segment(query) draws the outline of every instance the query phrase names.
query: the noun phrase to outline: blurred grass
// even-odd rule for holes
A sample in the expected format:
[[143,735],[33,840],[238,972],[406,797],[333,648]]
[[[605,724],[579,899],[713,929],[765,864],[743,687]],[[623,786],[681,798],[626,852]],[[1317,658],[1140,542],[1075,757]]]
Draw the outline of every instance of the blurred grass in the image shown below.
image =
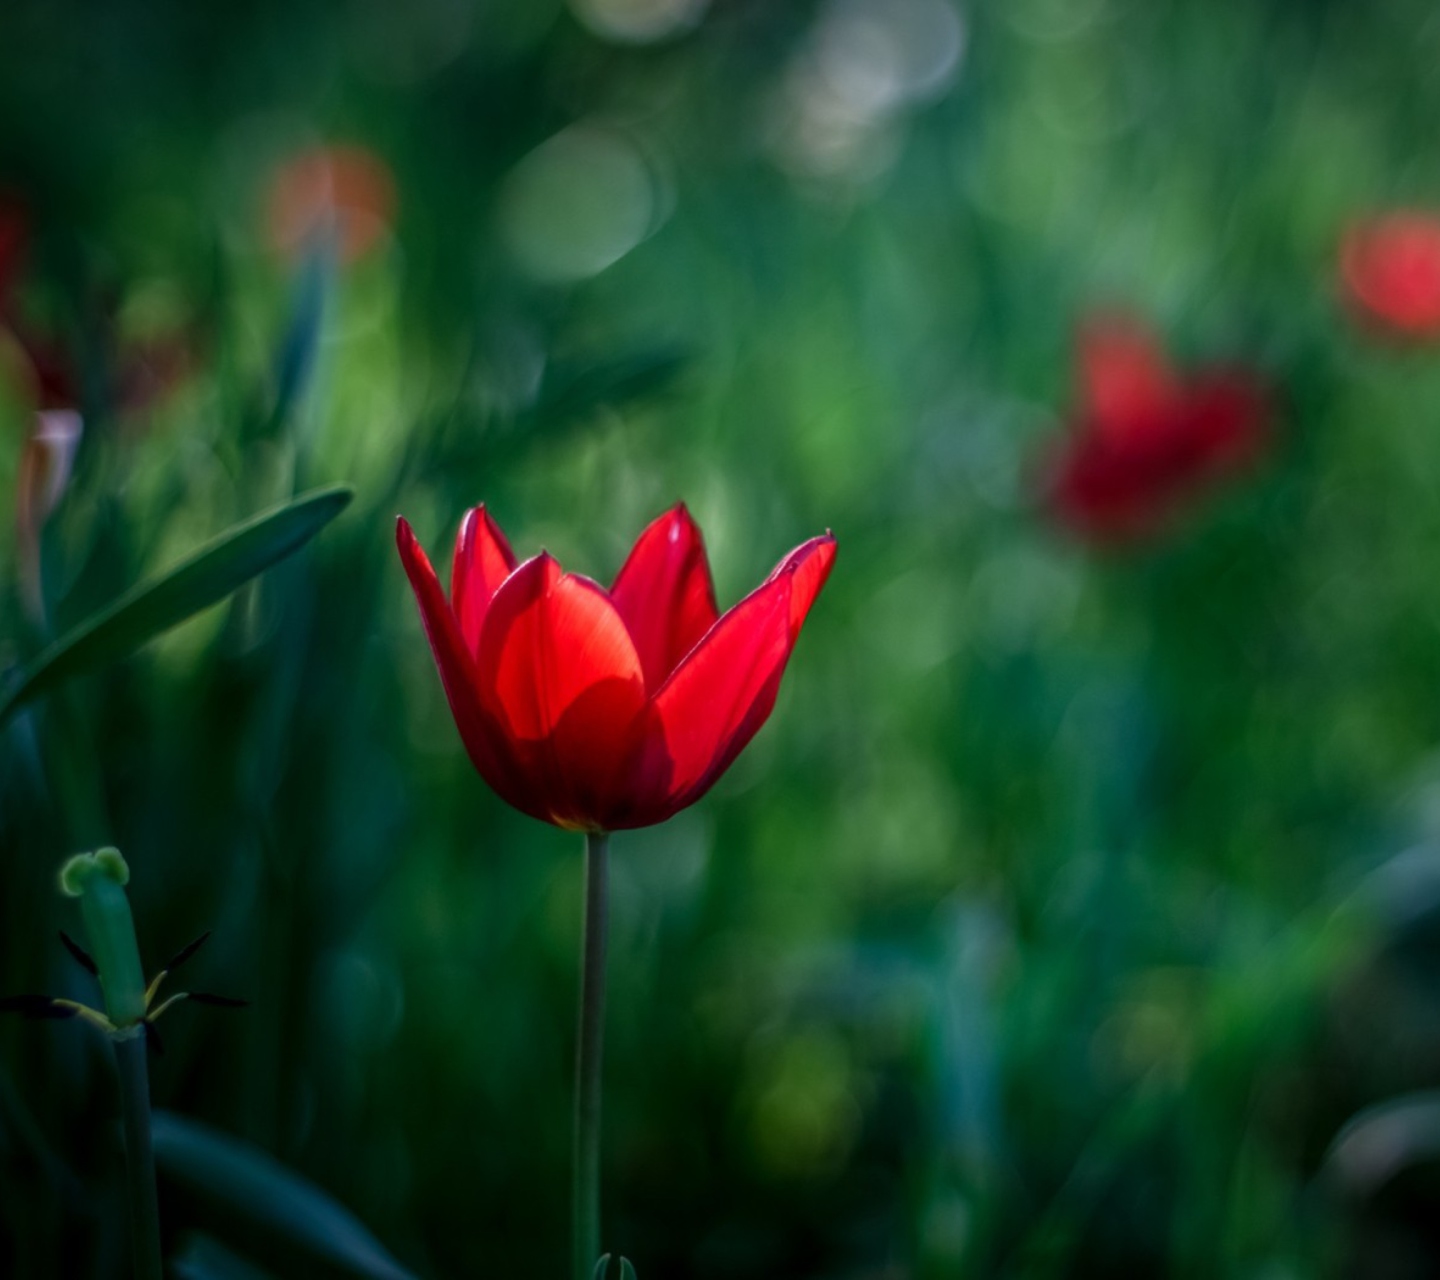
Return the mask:
[[[217,932],[195,982],[250,996],[243,1018],[179,1011],[154,1077],[161,1104],[261,1145],[329,1190],[421,1274],[556,1274],[564,1255],[569,1057],[581,867],[574,839],[505,811],[464,760],[391,545],[398,510],[441,562],[464,507],[485,499],[523,555],[540,547],[606,581],[647,519],[683,497],[704,527],[725,605],[806,535],[833,527],[841,557],[801,641],[773,721],[709,798],[665,827],[617,839],[605,1240],[648,1276],[1425,1275],[1427,1194],[1348,1199],[1319,1173],[1328,1143],[1355,1111],[1437,1080],[1435,915],[1436,801],[1440,354],[1386,349],[1352,327],[1333,293],[1332,252],[1346,220],[1379,205],[1439,202],[1440,24],[1420,0],[880,5],[715,3],[694,31],[649,47],[614,44],[554,4],[293,5],[9,3],[0,19],[0,184],[31,210],[33,244],[18,304],[25,324],[67,344],[85,371],[86,441],[43,551],[53,621],[67,625],[242,516],[319,482],[354,484],[354,508],[305,554],[134,659],[34,708],[0,739],[0,970],[5,990],[81,991],[57,943],[53,873],[63,855],[107,841],[129,858],[142,944],[155,959],[206,927]],[[1035,507],[1028,482],[1071,397],[1070,329],[1085,308],[1120,302],[1152,317],[1181,357],[1253,362],[1284,391],[1282,433],[1264,469],[1152,545],[1110,556],[1075,547]],[[17,1275],[116,1273],[122,1256],[107,1078],[83,1027],[0,1027],[0,1255]],[[336,140],[370,145],[395,171],[400,209],[388,242],[332,275],[312,315],[301,268],[265,248],[266,175],[296,148]],[[961,18],[949,77],[875,114],[823,115],[812,69],[844,14],[936,14]],[[578,123],[620,139],[618,168],[549,173],[575,219],[527,206],[511,175],[542,143]],[[146,409],[125,411],[102,391],[129,344],[178,331],[196,354],[192,375]],[[0,520],[9,509],[30,406],[17,382],[1,410]],[[296,323],[314,325],[309,376],[277,414],[277,359]],[[621,254],[597,273],[556,283],[526,274],[549,233],[558,264]],[[21,661],[42,643],[8,594],[0,654]],[[601,198],[636,168],[650,177],[618,204]]]

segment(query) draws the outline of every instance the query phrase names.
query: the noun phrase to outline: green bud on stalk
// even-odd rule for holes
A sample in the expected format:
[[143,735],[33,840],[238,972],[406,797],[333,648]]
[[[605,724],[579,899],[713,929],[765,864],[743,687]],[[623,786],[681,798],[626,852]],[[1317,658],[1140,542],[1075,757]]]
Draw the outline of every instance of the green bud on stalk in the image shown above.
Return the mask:
[[65,863],[60,873],[61,892],[80,899],[82,916],[104,996],[106,1013],[117,1030],[139,1025],[147,1013],[147,992],[137,946],[133,919],[124,887],[129,880],[129,869],[118,849],[106,847],[93,853],[76,855]]

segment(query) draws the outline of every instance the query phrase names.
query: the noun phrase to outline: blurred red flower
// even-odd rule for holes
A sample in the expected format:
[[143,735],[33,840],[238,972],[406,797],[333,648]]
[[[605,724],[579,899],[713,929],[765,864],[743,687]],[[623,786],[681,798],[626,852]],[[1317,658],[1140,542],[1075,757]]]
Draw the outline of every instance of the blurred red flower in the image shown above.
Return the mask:
[[545,552],[518,566],[503,534],[481,505],[466,514],[457,539],[449,601],[406,520],[398,522],[397,541],[458,728],[477,771],[505,801],[536,818],[570,829],[605,831],[657,824],[697,800],[714,784],[769,717],[783,672],[810,606],[830,573],[836,545],[832,535],[812,538],[785,557],[762,585],[719,618],[700,531],[682,504],[658,518],[643,532],[608,592],[588,578],[567,573]]
[[342,262],[353,262],[374,247],[388,232],[394,219],[396,206],[395,183],[389,166],[375,154],[359,146],[335,146],[310,149],[290,158],[275,171],[268,189],[269,237],[274,248],[288,256],[298,255],[320,234],[334,234]]
[[[191,336],[182,331],[142,341],[123,341],[106,334],[113,349],[101,391],[101,401],[119,416],[140,414],[152,408],[183,383],[195,368],[196,356]],[[41,337],[17,327],[11,330],[21,356],[11,361],[11,377],[40,411],[82,409],[86,398],[81,362],[67,343]]]
[[1081,324],[1078,341],[1080,400],[1071,434],[1050,460],[1046,476],[1047,499],[1057,518],[1075,533],[1093,542],[1121,542],[1144,537],[1160,530],[1175,513],[1206,488],[1249,466],[1267,441],[1271,414],[1266,390],[1256,376],[1242,369],[1206,368],[1186,380],[1176,375],[1152,331],[1131,318],[1099,315]]
[[[0,195],[0,375],[42,414],[54,410],[79,410],[86,399],[84,369],[75,333],[61,337],[43,330],[25,318],[15,296],[22,280],[31,223],[24,206],[16,197]],[[102,375],[101,401],[121,415],[141,412],[153,406],[184,381],[195,365],[194,334],[179,330],[143,340],[124,340],[116,333],[113,304],[101,310],[98,334],[106,358],[95,366]]]
[[1340,253],[1340,274],[1350,304],[1363,319],[1402,338],[1440,338],[1440,216],[1423,212],[1402,210],[1359,222],[1344,235]]

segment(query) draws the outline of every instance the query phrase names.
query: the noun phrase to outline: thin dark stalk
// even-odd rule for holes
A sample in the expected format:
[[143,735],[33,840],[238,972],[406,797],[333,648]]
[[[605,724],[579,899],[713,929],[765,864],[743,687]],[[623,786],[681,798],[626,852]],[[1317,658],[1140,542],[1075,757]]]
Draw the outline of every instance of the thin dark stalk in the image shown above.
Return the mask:
[[146,1038],[137,1026],[132,1034],[121,1034],[113,1039],[120,1089],[127,1176],[127,1194],[136,1280],[163,1280],[155,1171],[152,1145]]
[[600,1252],[600,1147],[603,1043],[608,902],[608,833],[588,833],[586,839],[585,908],[582,938],[581,986],[576,1055],[573,1173],[573,1239],[575,1280],[588,1280]]

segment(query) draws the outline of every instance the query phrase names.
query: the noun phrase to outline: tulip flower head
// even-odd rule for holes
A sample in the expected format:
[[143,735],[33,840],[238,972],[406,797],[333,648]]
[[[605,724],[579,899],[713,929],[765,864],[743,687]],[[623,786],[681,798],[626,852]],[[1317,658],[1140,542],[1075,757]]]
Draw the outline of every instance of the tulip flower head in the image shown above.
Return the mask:
[[1131,541],[1157,532],[1200,493],[1251,464],[1267,438],[1270,417],[1265,390],[1254,375],[1241,369],[1207,368],[1187,380],[1174,371],[1151,331],[1132,320],[1107,316],[1086,321],[1079,333],[1080,402],[1070,436],[1050,458],[1045,481],[1046,497],[1055,516],[1076,535],[1099,544]]
[[1440,339],[1440,216],[1416,211],[1399,211],[1356,224],[1345,234],[1340,253],[1340,274],[1350,305],[1369,325],[1404,339]]
[[719,778],[767,719],[802,624],[832,565],[836,542],[830,534],[810,539],[785,557],[762,585],[719,617],[701,533],[682,504],[658,518],[641,535],[608,592],[590,579],[566,572],[545,552],[518,565],[505,537],[482,505],[468,512],[458,534],[449,600],[406,520],[398,521],[397,540],[454,717],[474,766],[500,797],[525,813],[568,829],[604,831],[657,824],[699,799]]

